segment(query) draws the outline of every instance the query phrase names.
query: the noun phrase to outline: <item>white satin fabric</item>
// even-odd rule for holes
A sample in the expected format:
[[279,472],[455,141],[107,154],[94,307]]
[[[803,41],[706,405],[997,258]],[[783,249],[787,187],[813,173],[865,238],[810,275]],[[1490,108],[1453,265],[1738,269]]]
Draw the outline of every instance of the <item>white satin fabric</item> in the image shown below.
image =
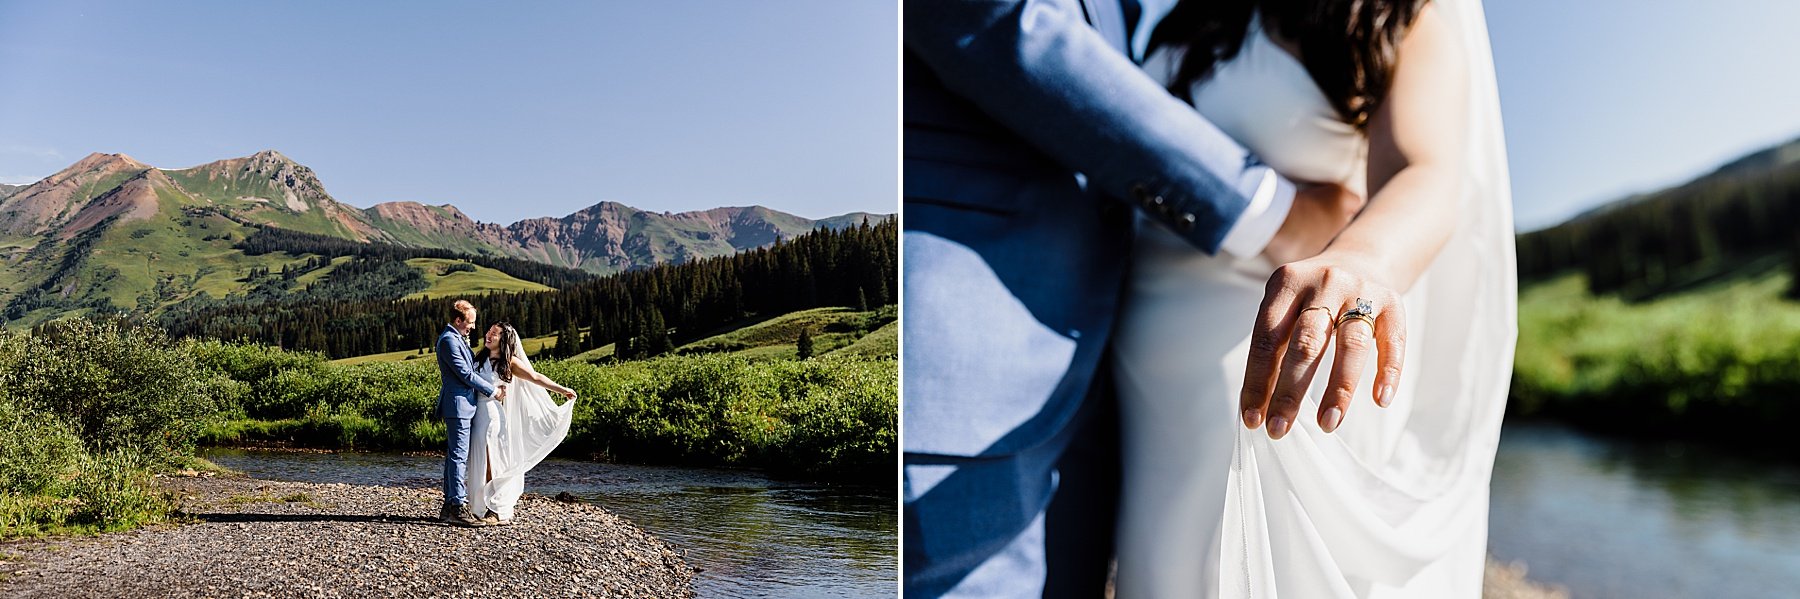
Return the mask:
[[[1119,535],[1117,592],[1119,597],[1479,597],[1484,566],[1489,479],[1507,392],[1515,337],[1516,288],[1510,194],[1492,61],[1480,0],[1440,0],[1434,3],[1468,50],[1470,79],[1469,140],[1457,231],[1424,275],[1404,297],[1410,332],[1402,381],[1391,407],[1377,408],[1370,397],[1373,375],[1367,372],[1340,429],[1327,435],[1316,425],[1317,401],[1331,367],[1329,353],[1291,432],[1281,442],[1242,427],[1237,405],[1251,328],[1272,263],[1205,255],[1158,226],[1142,220],[1126,309],[1116,343],[1115,364],[1120,386],[1125,465]],[[1285,176],[1361,187],[1366,169],[1367,141],[1337,117],[1302,65],[1257,30],[1239,55],[1194,89],[1195,108]],[[1176,57],[1157,53],[1144,68],[1167,81]]]
[[[515,376],[503,402],[484,395],[479,398],[476,415],[473,423],[466,481],[470,510],[479,517],[491,510],[500,520],[512,520],[516,503],[524,491],[523,475],[546,457],[565,437],[572,420],[573,400],[557,405],[542,386]],[[491,359],[478,365],[477,374],[493,383],[499,380]],[[514,354],[529,365],[522,346],[515,345]]]

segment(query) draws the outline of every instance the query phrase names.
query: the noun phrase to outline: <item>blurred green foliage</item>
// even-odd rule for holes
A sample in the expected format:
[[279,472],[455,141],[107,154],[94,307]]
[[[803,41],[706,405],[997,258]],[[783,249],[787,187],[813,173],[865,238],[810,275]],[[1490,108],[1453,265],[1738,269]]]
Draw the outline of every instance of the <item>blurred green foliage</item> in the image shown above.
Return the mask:
[[1701,437],[1736,443],[1776,445],[1791,422],[1800,421],[1800,304],[1783,299],[1792,277],[1777,265],[1749,266],[1749,272],[1708,285],[1642,302],[1627,302],[1614,295],[1592,296],[1581,275],[1567,275],[1525,288],[1520,297],[1520,334],[1514,369],[1511,410],[1516,414],[1554,416],[1596,428],[1656,437]]

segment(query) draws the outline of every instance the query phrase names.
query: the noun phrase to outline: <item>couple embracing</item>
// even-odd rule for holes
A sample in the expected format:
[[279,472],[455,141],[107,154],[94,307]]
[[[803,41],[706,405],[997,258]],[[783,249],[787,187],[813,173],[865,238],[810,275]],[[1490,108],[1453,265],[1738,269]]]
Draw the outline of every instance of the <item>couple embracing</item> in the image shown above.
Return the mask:
[[1099,596],[1110,582],[1119,597],[1479,597],[1484,567],[1488,487],[1511,368],[1516,300],[1510,200],[1494,73],[1480,0],[909,0],[904,7],[904,575],[907,596]]
[[[576,393],[534,370],[515,329],[504,321],[488,327],[481,352],[473,354],[467,337],[477,322],[478,310],[467,300],[457,300],[450,305],[449,322],[436,341],[435,351],[442,381],[437,411],[446,424],[447,447],[444,468],[444,502],[439,518],[445,522],[467,526],[507,525],[513,521],[514,506],[523,493],[523,474],[542,460],[562,441],[570,426]],[[565,396],[570,399],[558,406],[545,390]]]

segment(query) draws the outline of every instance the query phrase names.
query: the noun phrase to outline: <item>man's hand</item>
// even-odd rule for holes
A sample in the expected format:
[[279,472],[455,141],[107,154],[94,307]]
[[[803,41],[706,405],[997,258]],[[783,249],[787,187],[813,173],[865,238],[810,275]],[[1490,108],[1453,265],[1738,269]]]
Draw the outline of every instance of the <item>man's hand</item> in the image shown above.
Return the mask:
[[495,400],[504,402],[507,394],[508,385],[504,383],[496,386]]
[[1265,249],[1264,254],[1276,265],[1291,263],[1317,255],[1361,210],[1365,202],[1363,198],[1337,184],[1312,184],[1298,189],[1285,220]]

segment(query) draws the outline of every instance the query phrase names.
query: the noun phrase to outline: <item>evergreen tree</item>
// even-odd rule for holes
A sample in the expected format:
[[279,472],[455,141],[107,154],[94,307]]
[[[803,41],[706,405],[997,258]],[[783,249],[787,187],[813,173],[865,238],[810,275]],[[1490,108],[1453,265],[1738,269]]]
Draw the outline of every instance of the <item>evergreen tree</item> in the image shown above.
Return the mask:
[[643,357],[653,357],[662,355],[673,351],[674,347],[661,311],[653,308],[649,312],[646,322],[646,345]]
[[[897,288],[898,225],[891,219],[864,229],[819,230],[733,255],[658,266],[603,277],[529,262],[547,280],[570,275],[549,285],[556,291],[487,294],[468,298],[487,316],[508,320],[526,334],[564,335],[561,349],[614,345],[618,359],[635,359],[672,351],[675,347],[750,316],[773,316],[798,310],[830,306],[880,307],[894,302],[888,290]],[[193,297],[160,315],[161,322],[175,335],[277,344],[286,349],[320,351],[335,359],[365,354],[386,340],[389,350],[423,346],[429,353],[444,324],[444,299],[403,299],[423,277],[403,262],[419,253],[440,251],[367,244],[265,228],[241,242],[247,253],[283,252],[299,257],[281,267],[283,279],[258,282],[252,292],[223,298]],[[310,259],[332,275],[303,289],[291,286]],[[32,306],[17,298],[6,306],[7,313],[28,311]],[[333,266],[330,257],[354,257]],[[523,279],[533,279],[507,268],[500,269]]]
[[798,359],[804,360],[812,358],[814,350],[814,342],[810,331],[810,327],[803,327],[800,332],[797,342]]
[[553,356],[560,358],[567,358],[575,356],[582,351],[579,340],[579,333],[574,323],[570,322],[563,327],[558,333]]

